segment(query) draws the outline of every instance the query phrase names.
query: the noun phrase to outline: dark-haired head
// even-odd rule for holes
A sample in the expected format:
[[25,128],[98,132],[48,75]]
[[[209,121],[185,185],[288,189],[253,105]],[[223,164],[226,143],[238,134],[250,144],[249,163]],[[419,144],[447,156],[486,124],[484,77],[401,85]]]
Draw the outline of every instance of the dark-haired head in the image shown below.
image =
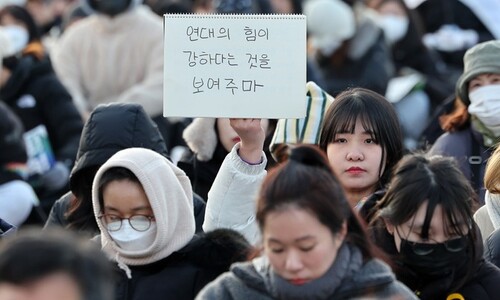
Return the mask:
[[[373,162],[377,164],[375,172],[379,174],[371,174],[374,178],[369,194],[376,190],[384,187],[389,179],[391,170],[403,155],[402,135],[400,125],[395,111],[391,104],[380,94],[364,88],[353,88],[345,91],[338,95],[333,103],[325,114],[323,126],[321,131],[320,148],[327,152],[328,158],[333,169],[346,191],[350,189],[364,189],[360,186],[347,187],[346,181],[350,179],[342,176],[347,167],[335,162],[353,162],[360,163],[363,169],[362,163],[366,163],[367,154],[373,153],[374,150],[382,154]],[[349,157],[353,150],[339,151],[334,147],[340,143],[354,145],[347,139],[338,140],[339,134],[358,135],[359,131],[360,145],[378,145],[379,149],[369,149],[365,151],[358,147],[353,151],[360,151],[356,157]],[[356,128],[357,122],[363,128]]]
[[17,236],[13,236],[1,241],[0,246],[0,294],[6,290],[8,295],[9,286],[16,287],[12,290],[31,295],[40,294],[42,289],[48,299],[72,299],[93,300],[97,299],[108,300],[113,299],[113,277],[112,267],[109,261],[100,249],[92,242],[86,238],[82,238],[69,231],[58,228],[50,228],[42,231],[36,228],[25,229],[21,230]]
[[0,23],[2,26],[11,25],[6,23],[6,18],[10,17],[19,25],[25,27],[28,33],[29,37],[28,43],[34,42],[36,41],[40,41],[41,37],[39,30],[32,16],[24,7],[16,5],[8,5],[0,10]]
[[[449,157],[435,156],[429,156],[419,153],[406,155],[395,168],[387,193],[377,205],[378,215],[371,224],[385,224],[387,231],[393,235],[396,248],[404,256],[403,242],[408,241],[424,244],[445,243],[452,240],[463,239],[463,250],[467,252],[468,259],[463,259],[454,266],[442,266],[442,271],[446,268],[457,267],[459,263],[467,263],[472,264],[462,269],[473,272],[471,265],[475,264],[477,252],[475,248],[478,236],[474,228],[471,207],[474,197],[474,191],[467,179],[459,169],[455,160]],[[459,258],[459,252],[456,248],[452,250],[450,258],[453,258],[453,254]],[[444,257],[439,260],[444,263]],[[414,263],[408,263],[413,268]],[[435,267],[440,268],[437,262]]]
[[[264,250],[272,265],[277,268],[273,262],[286,256],[287,250],[296,247],[308,255],[317,255],[324,247],[324,243],[332,242],[327,247],[332,247],[324,256],[334,261],[338,248],[346,241],[360,249],[365,259],[374,257],[373,249],[362,226],[349,205],[338,181],[330,167],[324,153],[317,146],[303,145],[292,149],[288,161],[271,170],[263,183],[258,198],[256,217],[263,236]],[[324,261],[323,265],[327,270],[332,261]],[[283,273],[278,270],[278,274],[286,277]],[[325,232],[322,237],[320,232]],[[310,222],[304,221],[307,218]]]

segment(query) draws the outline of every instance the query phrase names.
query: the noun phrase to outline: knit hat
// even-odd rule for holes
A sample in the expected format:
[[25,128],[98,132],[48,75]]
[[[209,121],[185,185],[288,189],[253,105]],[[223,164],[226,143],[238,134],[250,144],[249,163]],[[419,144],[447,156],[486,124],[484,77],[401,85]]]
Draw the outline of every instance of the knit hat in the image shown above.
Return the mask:
[[183,138],[190,149],[195,154],[197,159],[201,161],[208,161],[212,158],[217,146],[218,139],[215,127],[216,119],[214,118],[196,118],[184,129],[183,134]]
[[468,89],[468,85],[470,81],[479,75],[489,73],[500,74],[500,40],[493,40],[478,44],[468,50],[467,51],[464,56],[464,72],[457,81],[456,92],[460,99],[468,106],[470,102]]
[[315,83],[311,81],[306,84],[307,94],[306,92],[307,109],[305,118],[299,119],[279,119],[269,148],[271,153],[276,161],[282,161],[276,151],[280,149],[282,145],[297,144],[318,144],[320,139],[321,129],[324,115],[328,108],[334,100],[334,98],[323,90]]
[[[92,189],[92,198],[94,214],[101,233],[101,242],[103,250],[123,268],[127,271],[127,267],[122,265],[144,265],[155,262],[167,257],[172,253],[186,246],[194,236],[195,230],[195,223],[192,200],[193,196],[190,181],[184,172],[163,156],[151,150],[143,148],[129,148],[119,151],[114,155],[100,168],[95,177]],[[98,217],[102,212],[99,199],[99,183],[103,174],[112,167],[122,167],[131,171],[139,180],[144,189],[154,214],[157,226],[157,233],[153,244],[147,248],[139,251],[125,250],[119,247],[110,236],[105,226]]]
[[310,40],[314,48],[319,50],[325,55],[329,55],[344,41],[354,36],[356,26],[354,13],[351,7],[340,0],[307,0],[304,5],[304,13],[307,17],[307,28],[310,35]]

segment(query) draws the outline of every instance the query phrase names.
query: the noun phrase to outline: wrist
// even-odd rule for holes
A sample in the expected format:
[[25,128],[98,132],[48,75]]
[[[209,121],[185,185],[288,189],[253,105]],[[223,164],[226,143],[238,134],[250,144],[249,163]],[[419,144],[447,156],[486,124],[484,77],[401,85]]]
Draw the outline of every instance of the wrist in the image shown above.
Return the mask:
[[262,164],[263,160],[263,158],[260,150],[258,156],[254,154],[255,155],[244,155],[240,154],[240,149],[237,149],[237,154],[240,159],[244,162],[249,165],[258,165]]

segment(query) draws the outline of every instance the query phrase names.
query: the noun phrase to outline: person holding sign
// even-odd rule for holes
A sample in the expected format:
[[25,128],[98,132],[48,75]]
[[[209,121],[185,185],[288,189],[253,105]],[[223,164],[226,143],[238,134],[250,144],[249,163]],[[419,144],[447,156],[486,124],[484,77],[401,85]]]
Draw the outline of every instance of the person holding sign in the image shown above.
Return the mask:
[[[327,154],[331,166],[339,180],[350,204],[360,210],[362,217],[371,215],[373,206],[383,192],[382,191],[388,181],[391,170],[403,155],[403,149],[400,125],[393,107],[384,97],[372,91],[360,88],[345,91],[338,96],[324,113],[313,115],[318,108],[325,107],[329,101],[322,89],[313,83],[308,83],[307,87],[311,97],[316,98],[310,106],[309,118],[305,118],[297,128],[302,128],[304,135],[317,132],[312,138],[291,140],[284,140],[288,143],[318,143]],[[223,163],[210,192],[203,226],[204,230],[212,230],[216,228],[237,228],[251,243],[259,243],[260,234],[255,223],[254,202],[257,192],[266,173],[264,168],[266,159],[262,149],[265,135],[258,119],[239,119],[230,121],[233,127],[241,138],[241,142],[236,145]],[[291,135],[293,131],[280,130]],[[272,144],[274,150],[281,149]],[[322,130],[314,130],[315,125]]]
[[249,262],[233,264],[231,271],[222,275],[203,289],[196,299],[391,299],[418,299],[408,288],[395,279],[390,267],[377,258],[377,254],[357,217],[344,195],[341,186],[329,164],[325,154],[316,147],[302,145],[292,150],[289,160],[271,171],[264,181],[258,196],[256,218],[263,237],[263,255]]

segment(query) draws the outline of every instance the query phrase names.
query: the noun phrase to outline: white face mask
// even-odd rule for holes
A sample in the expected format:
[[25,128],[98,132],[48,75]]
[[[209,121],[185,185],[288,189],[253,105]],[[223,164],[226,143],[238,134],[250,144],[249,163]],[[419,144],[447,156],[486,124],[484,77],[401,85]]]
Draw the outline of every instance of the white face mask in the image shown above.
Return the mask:
[[156,222],[152,221],[149,229],[145,231],[138,231],[132,228],[127,220],[122,220],[122,224],[121,228],[117,231],[108,231],[108,232],[117,245],[124,250],[131,251],[136,251],[143,250],[149,247],[154,241],[156,237],[157,227]]
[[468,112],[472,115],[475,115],[496,137],[500,137],[500,84],[494,84],[480,87],[475,90],[469,94],[469,98],[471,102],[468,108]]
[[24,27],[16,25],[9,25],[3,27],[3,30],[8,37],[12,45],[12,47],[15,53],[18,53],[22,51],[27,45],[29,40],[29,36],[28,32]]
[[392,44],[402,39],[406,34],[408,30],[409,23],[409,19],[403,16],[389,15],[381,15],[378,20],[378,24],[382,29],[387,40],[391,44]]

